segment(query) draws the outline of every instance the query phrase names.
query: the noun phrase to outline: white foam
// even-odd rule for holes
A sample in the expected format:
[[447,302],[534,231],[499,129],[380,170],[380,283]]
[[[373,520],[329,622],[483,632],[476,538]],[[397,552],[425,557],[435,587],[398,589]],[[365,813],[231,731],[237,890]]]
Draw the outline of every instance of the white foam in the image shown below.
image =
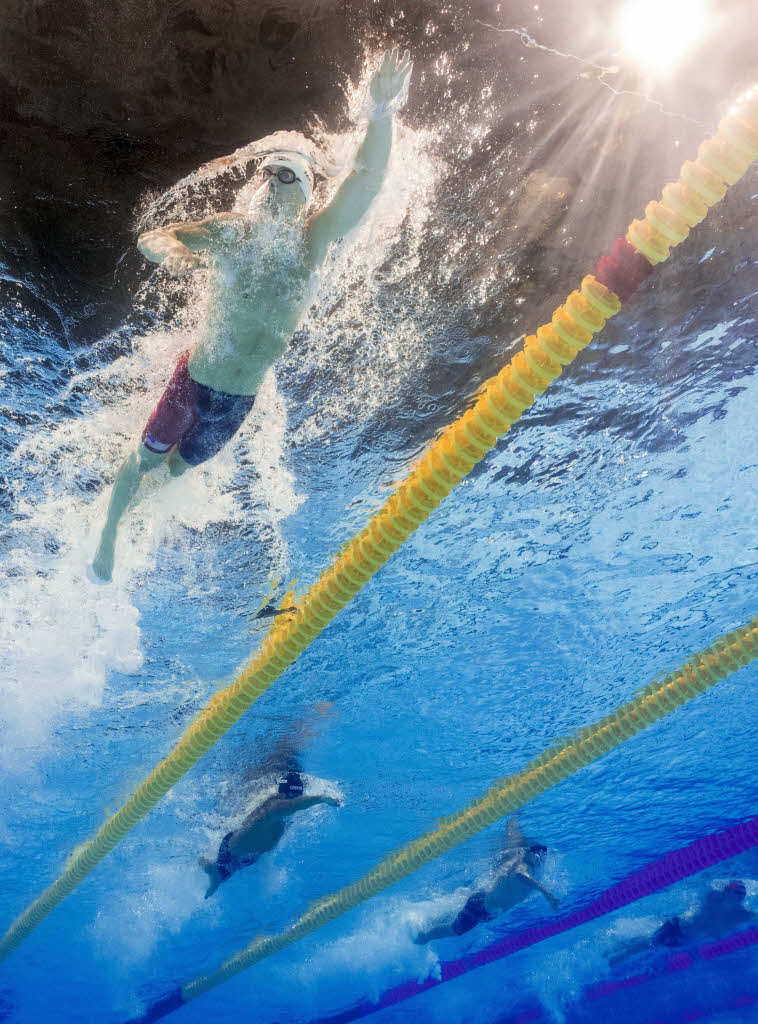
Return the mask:
[[439,958],[433,949],[413,944],[411,937],[415,932],[418,921],[415,909],[410,911],[407,902],[398,899],[383,901],[381,906],[365,908],[357,927],[331,942],[322,942],[316,952],[299,966],[293,968],[300,986],[292,992],[300,1003],[309,989],[316,993],[339,992],[339,1000],[336,1005],[343,1005],[364,996],[377,1000],[387,985],[411,976],[420,979],[439,974]]
[[[168,536],[243,519],[242,499],[252,500],[258,516],[275,526],[301,503],[291,474],[281,466],[287,413],[272,373],[267,378],[255,409],[237,443],[250,445],[259,474],[247,487],[234,486],[236,465],[233,445],[207,466],[168,483],[165,469],[148,476],[135,508],[128,512],[119,534],[113,584],[96,586],[86,576],[109,500],[110,484],[120,463],[136,445],[141,430],[180,353],[191,339],[182,328],[135,340],[135,354],[75,379],[71,386],[86,387],[93,404],[85,415],[28,435],[14,455],[16,466],[23,471],[22,485],[16,496],[16,542],[4,562],[4,614],[0,622],[0,758],[4,769],[22,772],[51,750],[50,741],[58,718],[99,707],[111,672],[138,673],[143,659],[139,614],[131,593],[154,568],[156,555]],[[95,497],[81,482],[101,477],[105,483]],[[285,558],[284,546],[273,542],[272,558]]]
[[111,890],[90,929],[93,939],[93,947],[101,958],[117,966],[119,973],[147,960],[154,951],[159,941],[167,935],[178,935],[193,915],[202,908],[205,915],[219,915],[219,907],[209,906],[204,899],[206,879],[201,867],[190,868],[179,860],[151,864],[147,866],[134,890]]

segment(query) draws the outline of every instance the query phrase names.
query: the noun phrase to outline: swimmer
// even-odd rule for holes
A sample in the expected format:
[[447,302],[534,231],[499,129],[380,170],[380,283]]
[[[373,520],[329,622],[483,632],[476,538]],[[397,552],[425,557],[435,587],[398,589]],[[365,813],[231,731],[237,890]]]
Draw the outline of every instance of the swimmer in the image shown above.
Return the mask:
[[319,704],[290,728],[258,764],[250,765],[243,775],[240,783],[244,789],[255,786],[261,778],[273,775],[279,778],[277,792],[268,797],[248,814],[238,828],[227,833],[221,841],[215,858],[201,857],[197,860],[210,878],[206,898],[213,894],[219,886],[239,870],[252,865],[263,855],[275,847],[285,832],[287,820],[295,814],[321,804],[337,807],[342,805],[338,799],[325,795],[306,796],[301,763],[301,752],[334,713],[333,704],[327,702]]
[[322,804],[337,807],[342,805],[338,799],[325,795],[305,796],[303,779],[299,771],[289,771],[279,784],[277,794],[269,797],[249,814],[238,829],[228,832],[221,841],[215,860],[205,857],[199,857],[199,864],[209,876],[209,885],[204,898],[210,896],[237,871],[256,863],[261,856],[275,847],[285,832],[287,819],[298,812]]
[[709,888],[697,909],[689,914],[669,918],[649,936],[637,939],[608,957],[609,963],[615,964],[633,955],[650,949],[679,948],[722,938],[744,924],[755,923],[756,914],[743,905],[747,892],[745,882],[734,878],[721,888]]
[[[92,568],[95,581],[109,582],[112,577],[117,529],[145,474],[165,462],[174,478],[214,457],[239,429],[253,405],[256,392],[266,371],[285,350],[309,302],[309,281],[325,259],[329,247],[358,225],[381,188],[391,151],[393,111],[402,103],[412,70],[409,53],[386,52],[368,84],[365,116],[369,122],[352,171],[328,205],[316,211],[311,200],[314,186],[313,160],[301,152],[274,149],[264,155],[257,172],[260,183],[246,212],[219,213],[197,222],[173,223],[140,235],[137,248],[152,262],[161,263],[172,277],[181,277],[206,264],[198,253],[206,251],[211,272],[211,310],[196,347],[183,353],[164,392],[143,431],[140,442],[118,471]],[[269,243],[263,250],[260,240],[265,229]]]
[[527,842],[514,818],[510,819],[507,826],[507,844],[505,850],[498,859],[492,882],[488,887],[476,890],[453,919],[439,922],[428,930],[420,932],[413,941],[418,944],[424,944],[434,940],[463,934],[511,909],[535,891],[540,891],[555,911],[558,907],[558,899],[533,876],[540,869],[547,851],[544,845]]

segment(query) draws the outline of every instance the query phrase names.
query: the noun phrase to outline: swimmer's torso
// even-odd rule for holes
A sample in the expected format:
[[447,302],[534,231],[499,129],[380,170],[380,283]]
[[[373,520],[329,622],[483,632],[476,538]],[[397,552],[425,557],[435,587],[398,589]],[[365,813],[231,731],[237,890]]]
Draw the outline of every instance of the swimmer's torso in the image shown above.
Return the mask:
[[301,317],[308,298],[310,274],[300,231],[283,232],[275,226],[241,221],[241,226],[229,229],[227,243],[219,247],[210,257],[211,271],[206,321],[201,327],[199,340],[190,358],[189,371],[193,379],[215,390],[229,394],[248,395],[255,394],[266,371],[285,351]]
[[261,854],[274,848],[281,838],[285,830],[285,823],[279,818],[268,817],[257,821],[247,827],[244,826],[232,834],[230,841],[230,849],[234,856],[240,857],[252,853]]
[[526,898],[533,891],[525,879],[516,870],[506,870],[498,875],[492,888],[484,897],[484,904],[489,913],[496,914],[512,908]]

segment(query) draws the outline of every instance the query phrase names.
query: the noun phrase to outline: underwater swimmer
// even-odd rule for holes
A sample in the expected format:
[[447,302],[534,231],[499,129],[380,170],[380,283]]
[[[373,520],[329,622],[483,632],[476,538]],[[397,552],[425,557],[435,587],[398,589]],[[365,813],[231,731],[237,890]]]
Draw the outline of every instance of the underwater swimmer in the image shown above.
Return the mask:
[[259,168],[260,184],[246,213],[221,213],[197,222],[173,223],[140,235],[137,247],[151,262],[162,263],[172,277],[180,277],[204,265],[198,252],[208,251],[211,270],[210,312],[196,347],[182,355],[163,394],[144,429],[140,443],[119,469],[92,568],[95,578],[106,583],[112,576],[117,528],[144,475],[166,461],[173,477],[215,456],[243,425],[265,372],[285,350],[309,300],[308,281],[324,260],[330,245],[358,225],[382,186],[392,145],[392,113],[404,96],[412,67],[407,50],[401,58],[397,49],[386,53],[368,85],[367,129],[352,171],[326,207],[312,212],[313,173],[309,157],[291,150],[268,152]]
[[414,939],[415,944],[424,944],[434,940],[464,934],[483,922],[490,921],[502,913],[511,909],[535,891],[541,892],[555,911],[558,907],[558,899],[533,876],[541,866],[547,851],[544,845],[531,843],[525,839],[515,819],[510,819],[507,826],[506,846],[499,858],[491,884],[474,892],[454,918],[439,922],[427,931],[420,932]]
[[651,934],[638,938],[614,951],[608,957],[609,963],[614,965],[629,957],[651,949],[676,948],[695,945],[701,942],[712,941],[723,937],[745,924],[756,924],[756,914],[743,904],[747,896],[747,887],[742,879],[732,879],[723,888],[710,887],[701,898],[700,905],[694,912],[677,917],[668,918]]
[[287,819],[298,812],[319,804],[341,807],[341,801],[326,795],[306,796],[301,758],[303,750],[330,720],[335,712],[332,703],[321,702],[287,729],[264,757],[249,765],[240,781],[242,789],[258,791],[263,781],[268,781],[272,775],[280,780],[276,793],[261,801],[246,817],[238,828],[228,832],[221,841],[215,858],[201,857],[197,861],[210,877],[206,898],[213,894],[220,885],[238,871],[253,864],[278,843],[286,829]]
[[265,853],[274,848],[284,834],[287,819],[296,813],[320,804],[338,807],[342,805],[338,799],[325,795],[305,796],[303,779],[299,771],[288,771],[278,786],[277,794],[268,798],[248,815],[239,828],[226,834],[220,844],[215,860],[204,857],[199,858],[199,863],[209,876],[209,885],[205,895],[209,897],[236,872],[255,863]]

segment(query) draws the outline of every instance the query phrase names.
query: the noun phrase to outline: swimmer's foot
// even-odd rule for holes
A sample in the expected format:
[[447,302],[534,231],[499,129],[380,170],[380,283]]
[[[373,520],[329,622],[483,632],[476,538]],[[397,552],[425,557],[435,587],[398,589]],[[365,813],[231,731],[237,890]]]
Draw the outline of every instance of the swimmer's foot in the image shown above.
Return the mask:
[[293,613],[297,611],[297,607],[278,608],[271,604],[267,604],[256,613],[255,618],[260,619],[276,616],[287,613]]
[[94,578],[93,582],[103,583],[107,583],[111,581],[114,561],[114,543],[102,538],[91,565],[92,575]]

